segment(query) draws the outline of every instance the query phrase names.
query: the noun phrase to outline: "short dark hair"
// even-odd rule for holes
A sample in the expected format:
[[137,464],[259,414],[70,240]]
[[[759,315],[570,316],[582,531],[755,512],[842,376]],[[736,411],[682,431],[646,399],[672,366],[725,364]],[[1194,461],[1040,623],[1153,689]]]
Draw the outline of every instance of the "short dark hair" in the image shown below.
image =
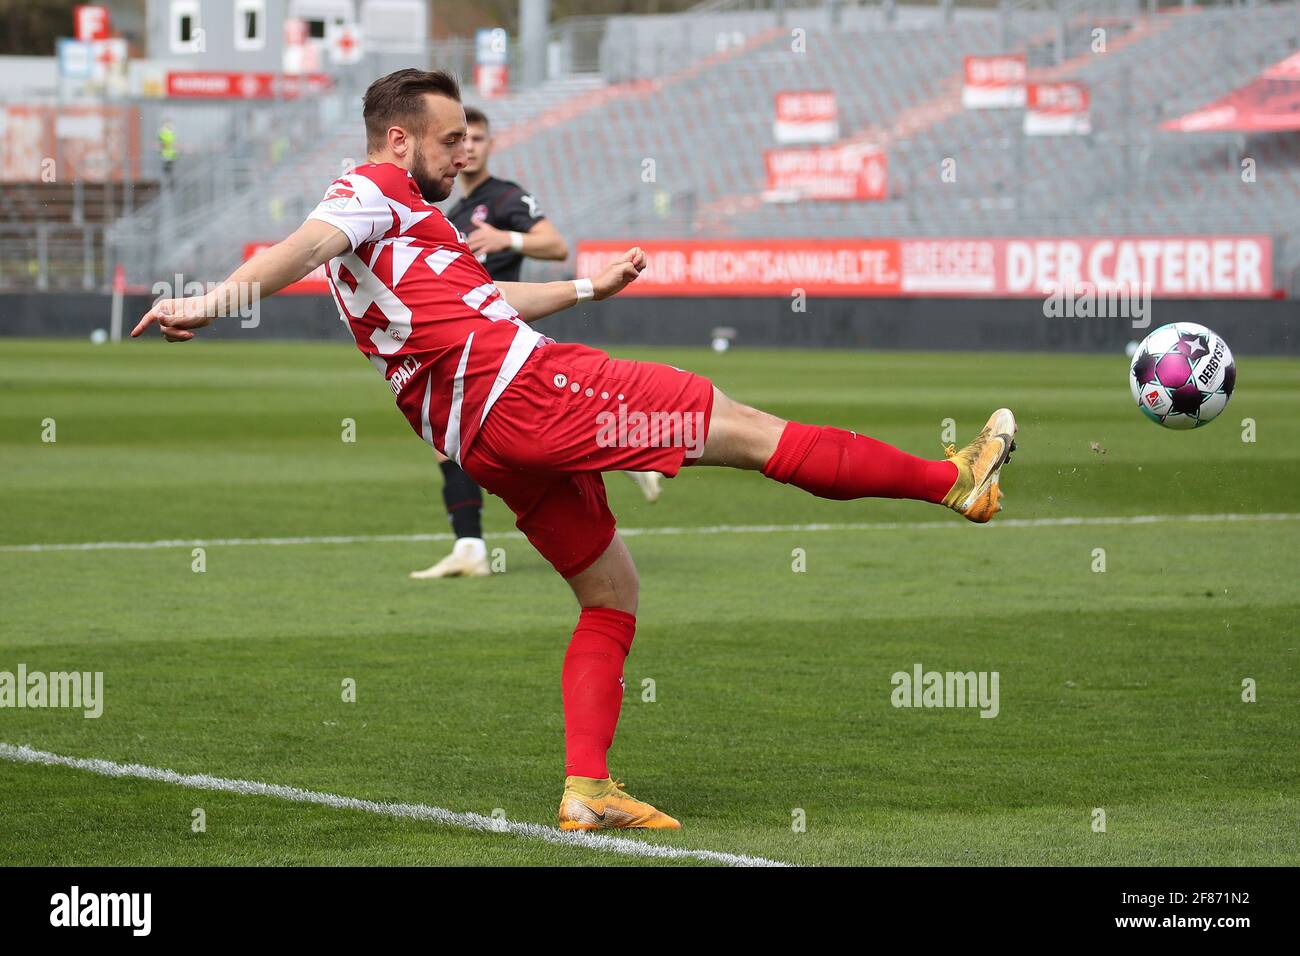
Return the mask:
[[486,129],[490,130],[490,123],[483,111],[473,106],[466,106],[465,109],[467,124],[476,124],[481,125]]
[[404,125],[417,134],[423,131],[426,115],[423,94],[430,93],[444,96],[459,102],[461,98],[459,85],[454,76],[443,70],[428,71],[409,68],[393,72],[372,82],[365,93],[363,101],[363,114],[366,128],[368,149],[377,150],[383,147],[388,129],[394,125]]

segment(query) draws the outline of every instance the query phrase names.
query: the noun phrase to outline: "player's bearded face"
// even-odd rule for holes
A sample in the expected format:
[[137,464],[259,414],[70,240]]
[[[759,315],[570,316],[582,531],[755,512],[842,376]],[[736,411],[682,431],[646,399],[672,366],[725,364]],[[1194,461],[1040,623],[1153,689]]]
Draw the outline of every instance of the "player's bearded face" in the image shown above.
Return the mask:
[[[430,161],[430,157],[420,147],[417,140],[413,147],[411,173],[422,195],[428,202],[438,202],[445,199],[450,195],[454,182],[454,169],[448,170],[441,168]],[[446,178],[449,172],[453,175],[451,179]]]

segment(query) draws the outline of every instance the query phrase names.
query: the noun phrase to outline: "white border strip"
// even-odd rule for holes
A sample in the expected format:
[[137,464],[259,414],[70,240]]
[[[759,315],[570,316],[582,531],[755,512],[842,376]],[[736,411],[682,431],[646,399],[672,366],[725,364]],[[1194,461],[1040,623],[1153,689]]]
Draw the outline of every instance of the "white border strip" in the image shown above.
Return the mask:
[[[70,551],[126,550],[232,546],[265,546],[432,542],[453,540],[455,535],[448,533],[357,535],[189,539],[0,545],[0,553],[32,553]],[[636,528],[619,528],[623,537],[860,531],[929,530],[965,528],[965,523],[955,518],[939,521],[901,522],[867,522]],[[992,528],[1017,528],[1119,526],[1171,523],[1271,522],[1300,520],[1300,513],[1223,513],[1213,514],[1102,516],[1024,519],[1000,518],[986,526]],[[495,538],[524,538],[517,530],[491,535]]]
[[637,857],[660,859],[690,859],[733,866],[781,867],[789,865],[765,858],[705,850],[695,850],[642,842],[624,837],[562,831],[557,828],[538,824],[508,821],[470,812],[458,812],[423,804],[385,803],[260,782],[216,777],[205,774],[181,774],[175,771],[136,764],[121,764],[101,759],[68,757],[27,747],[0,742],[0,759],[12,762],[66,767],[114,778],[133,778],[203,790],[267,797],[350,810],[356,810],[389,817],[425,821],[481,832],[507,834],[557,845]]

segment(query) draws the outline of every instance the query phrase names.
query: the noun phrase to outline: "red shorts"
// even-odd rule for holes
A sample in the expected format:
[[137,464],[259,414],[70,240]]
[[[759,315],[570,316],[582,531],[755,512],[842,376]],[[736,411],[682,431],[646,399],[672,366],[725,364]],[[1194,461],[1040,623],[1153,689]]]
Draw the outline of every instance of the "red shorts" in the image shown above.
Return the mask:
[[461,465],[480,486],[503,499],[516,515],[518,528],[563,577],[572,577],[589,567],[607,548],[614,534],[615,518],[608,507],[601,472],[618,470],[657,471],[670,477],[702,453],[712,409],[714,388],[709,380],[667,365],[614,359],[598,349],[571,343],[551,343],[536,349],[492,407]]

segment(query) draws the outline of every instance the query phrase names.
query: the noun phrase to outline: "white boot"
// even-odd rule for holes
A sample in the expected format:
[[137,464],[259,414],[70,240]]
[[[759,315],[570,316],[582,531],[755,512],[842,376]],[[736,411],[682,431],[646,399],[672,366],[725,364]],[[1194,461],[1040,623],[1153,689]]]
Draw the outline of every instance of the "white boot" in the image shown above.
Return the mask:
[[464,576],[469,577],[489,576],[492,572],[489,564],[485,542],[480,538],[458,538],[450,554],[431,567],[409,573],[412,579],[429,579]]
[[654,471],[643,472],[628,471],[624,472],[638,485],[647,501],[651,503],[655,502],[660,495],[661,489],[662,474]]

